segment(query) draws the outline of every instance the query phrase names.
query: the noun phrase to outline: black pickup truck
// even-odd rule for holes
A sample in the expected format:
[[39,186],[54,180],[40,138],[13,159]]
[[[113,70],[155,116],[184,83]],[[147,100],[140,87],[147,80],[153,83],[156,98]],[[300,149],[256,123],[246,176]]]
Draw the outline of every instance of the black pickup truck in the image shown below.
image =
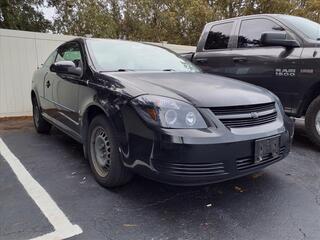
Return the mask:
[[208,23],[203,30],[195,53],[182,54],[201,68],[204,72],[231,77],[267,88],[276,94],[280,99],[288,115],[296,118],[305,117],[306,129],[311,140],[320,147],[320,24],[300,17],[276,14],[261,14],[234,18]]

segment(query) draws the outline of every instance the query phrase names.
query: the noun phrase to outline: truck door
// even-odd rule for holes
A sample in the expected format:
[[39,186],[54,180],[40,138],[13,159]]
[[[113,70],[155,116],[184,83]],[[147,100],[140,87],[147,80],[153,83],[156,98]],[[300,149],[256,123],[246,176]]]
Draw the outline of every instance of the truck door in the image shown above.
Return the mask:
[[297,86],[297,76],[300,70],[299,65],[300,57],[302,52],[302,48],[287,48],[280,46],[262,46],[260,42],[262,33],[264,32],[281,31],[286,31],[288,39],[294,39],[293,34],[278,22],[272,19],[262,18],[260,17],[241,20],[239,23],[238,32],[238,37],[236,43],[236,48],[233,49],[232,56],[234,66],[234,70],[231,76],[238,79],[266,88],[275,93],[280,99],[285,108],[286,112],[291,113],[292,107],[296,105],[299,98],[299,86]]
[[206,26],[202,37],[198,45],[197,50],[193,58],[193,62],[200,67],[203,71],[209,73],[232,77],[234,70],[234,66],[232,58],[231,44],[232,35],[235,26],[234,21],[227,21],[222,23],[218,23],[214,25],[208,25]]

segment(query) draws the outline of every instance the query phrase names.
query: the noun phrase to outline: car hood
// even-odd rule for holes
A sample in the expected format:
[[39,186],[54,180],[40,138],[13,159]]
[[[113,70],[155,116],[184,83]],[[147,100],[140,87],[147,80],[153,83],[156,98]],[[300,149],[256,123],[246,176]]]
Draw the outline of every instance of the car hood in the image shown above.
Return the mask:
[[265,89],[250,84],[224,77],[202,73],[196,73],[162,72],[117,72],[104,74],[121,82],[121,84],[129,88],[133,88],[136,90],[134,95],[149,94],[165,96],[191,102],[194,105],[198,107],[213,107],[228,106],[247,105],[271,102],[275,101],[274,97]]

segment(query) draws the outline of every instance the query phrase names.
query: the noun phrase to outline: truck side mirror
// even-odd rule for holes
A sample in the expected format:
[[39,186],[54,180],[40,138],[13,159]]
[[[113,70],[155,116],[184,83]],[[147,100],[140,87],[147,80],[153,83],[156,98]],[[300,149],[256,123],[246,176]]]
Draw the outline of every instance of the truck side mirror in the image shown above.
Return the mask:
[[50,71],[62,74],[68,74],[77,76],[81,76],[82,72],[82,70],[80,67],[76,67],[75,63],[71,61],[60,61],[53,63],[50,67]]
[[277,31],[273,32],[266,32],[262,33],[261,38],[261,44],[264,46],[280,46],[288,48],[291,48],[300,47],[300,43],[295,40],[291,40],[287,39],[287,34],[284,32]]

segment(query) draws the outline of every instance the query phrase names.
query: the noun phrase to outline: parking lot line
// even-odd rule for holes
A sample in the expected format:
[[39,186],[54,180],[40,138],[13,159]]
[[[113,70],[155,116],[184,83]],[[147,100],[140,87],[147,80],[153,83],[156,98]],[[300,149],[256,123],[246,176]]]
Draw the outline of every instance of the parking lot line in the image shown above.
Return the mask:
[[50,223],[54,227],[55,231],[33,239],[34,240],[52,240],[63,239],[71,237],[82,233],[82,229],[77,225],[73,225],[69,220],[51,197],[47,192],[31,175],[22,164],[18,158],[13,154],[1,138],[0,139],[0,153],[9,165],[28,194],[33,200]]

